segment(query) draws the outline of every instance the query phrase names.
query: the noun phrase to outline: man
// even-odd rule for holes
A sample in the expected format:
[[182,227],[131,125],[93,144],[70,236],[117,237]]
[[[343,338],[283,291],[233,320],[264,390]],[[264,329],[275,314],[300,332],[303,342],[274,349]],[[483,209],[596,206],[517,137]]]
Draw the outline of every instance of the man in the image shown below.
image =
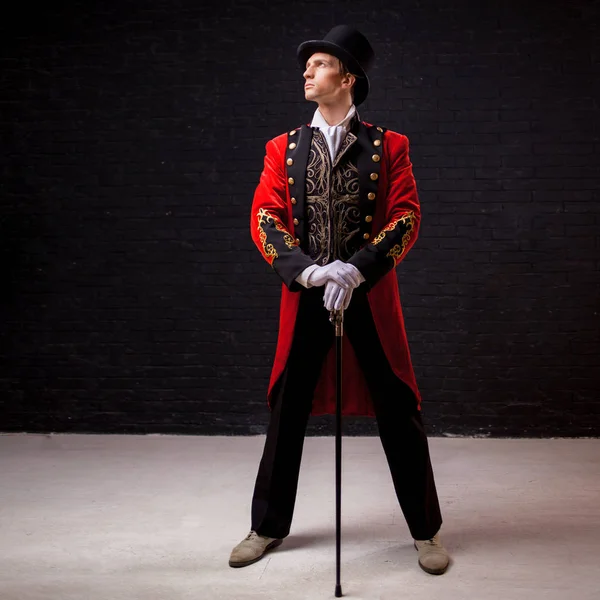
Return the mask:
[[306,125],[270,140],[251,212],[251,234],[256,246],[282,280],[279,336],[268,394],[271,417],[253,496],[251,533],[231,551],[230,567],[252,565],[289,534],[295,501],[304,436],[309,415],[335,413],[334,329],[329,321],[329,311],[344,308],[344,415],[375,415],[397,496],[418,551],[419,565],[430,574],[442,574],[450,561],[438,535],[442,520],[420,410],[420,394],[414,377],[402,316],[395,269],[416,240],[420,218],[419,204],[405,136],[358,120],[357,108],[369,94],[369,82],[366,72],[375,55],[367,39],[356,30],[344,25],[333,28],[324,39],[305,42],[298,47],[298,58],[304,70],[305,98],[318,104],[310,127]]

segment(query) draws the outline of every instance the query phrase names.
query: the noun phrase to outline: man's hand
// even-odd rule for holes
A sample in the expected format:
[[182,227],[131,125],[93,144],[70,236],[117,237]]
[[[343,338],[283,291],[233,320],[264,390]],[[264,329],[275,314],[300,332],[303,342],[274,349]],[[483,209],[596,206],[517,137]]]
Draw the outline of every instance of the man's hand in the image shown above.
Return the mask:
[[349,306],[353,291],[354,288],[344,288],[342,287],[334,281],[328,281],[325,288],[324,297],[324,306],[329,311],[342,309],[346,310]]
[[329,281],[334,282],[343,288],[352,290],[362,283],[364,278],[358,269],[353,265],[337,260],[314,270],[309,276],[308,281],[311,285],[317,287],[325,285]]

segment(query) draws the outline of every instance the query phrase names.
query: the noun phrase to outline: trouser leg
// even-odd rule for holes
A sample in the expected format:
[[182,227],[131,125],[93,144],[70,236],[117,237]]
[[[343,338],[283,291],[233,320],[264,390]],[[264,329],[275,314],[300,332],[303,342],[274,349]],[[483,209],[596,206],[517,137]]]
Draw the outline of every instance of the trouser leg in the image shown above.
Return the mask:
[[323,306],[323,288],[309,288],[302,292],[293,342],[285,371],[276,385],[272,400],[272,409],[264,449],[257,476],[252,503],[252,529],[261,535],[282,539],[289,534],[294,510],[305,432],[312,405],[314,391],[327,353],[333,342],[334,333],[329,318],[329,314]]
[[413,539],[429,539],[440,529],[442,518],[430,458],[428,443],[414,392],[393,373],[380,343],[366,295],[356,290],[350,306],[346,312],[345,323],[346,331],[366,378],[372,399],[381,441],[388,463],[397,497]]

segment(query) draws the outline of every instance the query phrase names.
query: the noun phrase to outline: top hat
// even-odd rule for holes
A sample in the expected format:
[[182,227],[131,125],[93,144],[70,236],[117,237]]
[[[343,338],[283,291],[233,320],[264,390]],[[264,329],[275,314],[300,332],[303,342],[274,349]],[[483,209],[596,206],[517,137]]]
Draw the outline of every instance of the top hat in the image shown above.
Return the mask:
[[356,78],[354,93],[354,103],[357,107],[365,100],[369,92],[369,82],[366,72],[373,62],[374,52],[367,38],[357,30],[346,25],[337,25],[321,40],[312,40],[301,43],[297,50],[297,56],[301,67],[305,68],[307,62],[311,55],[317,52],[324,52],[335,56],[342,61]]

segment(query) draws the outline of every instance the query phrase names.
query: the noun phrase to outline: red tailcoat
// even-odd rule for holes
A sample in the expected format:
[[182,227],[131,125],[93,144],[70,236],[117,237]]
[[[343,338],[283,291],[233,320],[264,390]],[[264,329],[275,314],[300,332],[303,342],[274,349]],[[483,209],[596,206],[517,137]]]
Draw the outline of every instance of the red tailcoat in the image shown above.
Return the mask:
[[[407,254],[417,238],[420,220],[420,208],[409,155],[409,144],[406,136],[386,129],[376,150],[381,151],[375,206],[372,218],[372,241],[365,241],[358,252],[348,262],[354,264],[367,279],[367,296],[382,347],[395,374],[413,390],[420,409],[421,399],[412,366],[402,312],[395,268]],[[294,265],[293,273],[283,278],[278,341],[267,396],[270,406],[274,385],[283,372],[290,352],[302,287],[293,280],[307,265],[316,264],[300,249],[300,240],[296,238],[289,185],[294,182],[289,180],[286,163],[286,152],[290,139],[289,134],[283,134],[267,142],[263,169],[253,200],[250,224],[252,238],[263,257],[277,271],[279,265]],[[374,416],[369,391],[352,347],[346,336],[343,341],[343,415]],[[335,414],[335,352],[332,344],[315,391],[312,414]],[[362,122],[360,126],[374,132],[370,123]]]

